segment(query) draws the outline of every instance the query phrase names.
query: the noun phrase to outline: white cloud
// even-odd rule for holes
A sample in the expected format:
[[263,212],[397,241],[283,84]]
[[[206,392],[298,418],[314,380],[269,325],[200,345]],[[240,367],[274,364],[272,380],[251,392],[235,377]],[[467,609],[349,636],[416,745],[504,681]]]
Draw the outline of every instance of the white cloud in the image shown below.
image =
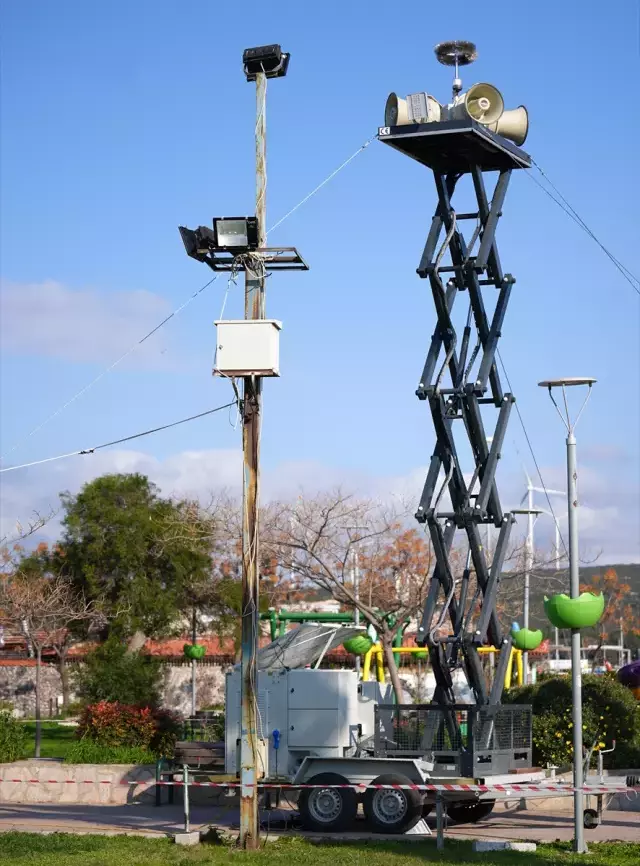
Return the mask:
[[[94,289],[72,290],[54,281],[48,280],[41,283],[15,283],[3,281],[0,296],[0,337],[3,354],[10,355],[52,357],[75,362],[111,362],[124,353],[171,311],[166,300],[148,291],[101,292]],[[164,334],[160,340],[155,334],[131,355],[131,360],[144,366],[167,367],[166,340]]]
[[[0,536],[13,534],[17,518],[25,525],[34,511],[45,513],[58,506],[58,492],[68,489],[74,494],[86,482],[106,472],[140,472],[149,476],[165,495],[191,495],[207,501],[211,493],[221,489],[240,492],[241,454],[239,449],[180,452],[161,460],[145,452],[116,450],[78,457],[0,475]],[[598,470],[583,466],[580,473],[580,550],[583,561],[614,562],[640,561],[640,504],[633,478],[618,477],[614,488],[606,467]],[[302,491],[309,493],[338,486],[362,495],[408,502],[412,508],[418,501],[426,475],[426,467],[419,467],[401,476],[374,476],[344,468],[327,466],[313,461],[288,461],[263,472],[262,492],[265,499],[293,497]],[[500,490],[503,508],[513,508],[521,497],[524,486],[519,472],[500,478]],[[536,543],[539,550],[551,550],[554,523],[543,515],[536,524]],[[564,467],[542,467],[545,484],[562,489]],[[551,497],[566,544],[566,503],[562,497]],[[59,523],[56,517],[41,534],[49,539],[57,537]],[[517,534],[525,532],[524,518],[519,518]],[[547,506],[543,496],[539,495],[535,505]]]

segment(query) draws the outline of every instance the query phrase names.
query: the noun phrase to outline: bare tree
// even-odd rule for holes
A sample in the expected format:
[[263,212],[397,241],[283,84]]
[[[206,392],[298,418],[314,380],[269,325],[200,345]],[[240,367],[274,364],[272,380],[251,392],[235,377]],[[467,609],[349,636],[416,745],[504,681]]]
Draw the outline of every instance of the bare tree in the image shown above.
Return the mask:
[[36,533],[41,529],[55,516],[56,512],[52,509],[45,516],[38,511],[34,511],[32,516],[25,527],[18,519],[15,526],[15,532],[10,535],[5,535],[0,538],[0,548],[10,547],[14,544],[22,541]]
[[[280,569],[291,575],[299,588],[314,586],[325,590],[344,607],[357,608],[364,620],[375,628],[382,646],[397,700],[402,703],[403,693],[392,648],[395,634],[404,621],[417,615],[422,609],[432,568],[432,554],[430,546],[416,530],[403,527],[403,514],[369,500],[361,500],[338,491],[309,498],[300,497],[295,504],[276,503],[263,514],[261,545],[279,564]],[[356,554],[362,577],[356,589],[353,574]]]
[[[220,632],[237,632],[238,640],[240,632],[238,616],[241,602],[242,552],[242,516],[240,503],[224,491],[210,496],[206,505],[194,500],[181,500],[166,517],[159,533],[158,548],[178,542],[183,546],[196,550],[207,549],[211,562],[210,572],[187,576],[182,583],[181,612],[192,621],[195,609],[198,627],[204,619],[213,619]],[[262,595],[269,605],[276,603],[283,590],[284,583],[282,571],[269,548],[262,546],[260,560],[260,574],[262,582]],[[269,525],[270,508],[262,509],[262,524]]]
[[95,607],[74,593],[67,579],[57,575],[47,576],[19,566],[13,573],[3,575],[0,581],[0,617],[5,624],[21,627],[34,649],[36,662],[35,705],[36,731],[35,758],[40,757],[41,730],[41,671],[43,650],[49,646],[57,653],[62,671],[71,642],[71,631],[74,625],[95,621],[100,617]]
[[[530,594],[532,613],[540,615],[542,596],[560,591],[567,581],[566,569],[556,570],[555,565],[556,557],[554,552],[542,549],[529,556],[526,547],[526,541],[520,540],[512,544],[505,558],[497,600],[497,611],[504,626],[509,627],[513,621],[521,618],[523,614],[525,587],[525,577],[528,567],[530,582]],[[538,610],[534,609],[537,603]]]

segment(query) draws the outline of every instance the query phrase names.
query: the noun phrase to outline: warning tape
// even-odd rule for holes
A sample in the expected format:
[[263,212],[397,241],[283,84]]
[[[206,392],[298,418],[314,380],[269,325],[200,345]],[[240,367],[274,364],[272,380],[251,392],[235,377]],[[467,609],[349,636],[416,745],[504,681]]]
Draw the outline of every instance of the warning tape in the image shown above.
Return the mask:
[[[576,790],[572,785],[544,785],[522,784],[504,785],[416,784],[320,784],[264,783],[258,782],[256,786],[260,789],[352,789],[363,791],[370,789],[412,790],[426,792],[510,793],[515,792],[556,793],[569,794]],[[186,787],[206,787],[234,789],[243,787],[241,782],[232,782],[190,781],[186,783],[182,780],[150,780],[132,781],[90,780],[24,779],[0,778],[0,783],[33,784],[92,785],[121,785],[133,787],[146,786]],[[587,785],[582,788],[583,794],[616,793],[639,794],[640,788],[625,786]],[[253,783],[244,787],[255,787]]]

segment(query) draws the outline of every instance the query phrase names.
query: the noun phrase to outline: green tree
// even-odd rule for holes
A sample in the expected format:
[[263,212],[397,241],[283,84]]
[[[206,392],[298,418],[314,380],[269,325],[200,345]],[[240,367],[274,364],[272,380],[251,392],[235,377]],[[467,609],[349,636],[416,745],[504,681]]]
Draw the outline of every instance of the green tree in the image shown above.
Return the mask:
[[84,664],[77,673],[76,688],[79,696],[85,704],[93,704],[101,701],[116,702],[127,705],[156,707],[159,703],[160,689],[160,669],[159,660],[140,652],[128,652],[127,647],[114,635],[87,655]]
[[63,535],[55,553],[58,565],[87,599],[100,604],[110,622],[108,633],[130,640],[130,649],[140,648],[146,636],[165,634],[192,597],[192,586],[205,582],[211,571],[211,539],[186,540],[177,535],[168,538],[165,529],[169,522],[180,515],[183,504],[161,497],[157,488],[145,475],[137,474],[106,474],[85,485],[77,495],[62,493],[61,499],[64,510]]

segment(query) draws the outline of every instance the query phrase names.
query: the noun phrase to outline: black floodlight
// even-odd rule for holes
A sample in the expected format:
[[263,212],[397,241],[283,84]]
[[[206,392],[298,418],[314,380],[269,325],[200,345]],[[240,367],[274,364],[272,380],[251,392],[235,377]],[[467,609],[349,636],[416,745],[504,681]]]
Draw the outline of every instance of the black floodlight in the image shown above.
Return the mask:
[[191,257],[199,261],[206,261],[207,255],[215,241],[214,232],[206,226],[200,226],[194,231],[180,225],[179,230],[187,254]]
[[247,81],[255,81],[258,73],[264,72],[267,78],[285,77],[288,67],[291,54],[283,52],[278,44],[246,49],[243,53],[243,65]]
[[256,217],[223,217],[213,219],[213,245],[216,250],[231,252],[237,254],[258,249],[258,223]]

